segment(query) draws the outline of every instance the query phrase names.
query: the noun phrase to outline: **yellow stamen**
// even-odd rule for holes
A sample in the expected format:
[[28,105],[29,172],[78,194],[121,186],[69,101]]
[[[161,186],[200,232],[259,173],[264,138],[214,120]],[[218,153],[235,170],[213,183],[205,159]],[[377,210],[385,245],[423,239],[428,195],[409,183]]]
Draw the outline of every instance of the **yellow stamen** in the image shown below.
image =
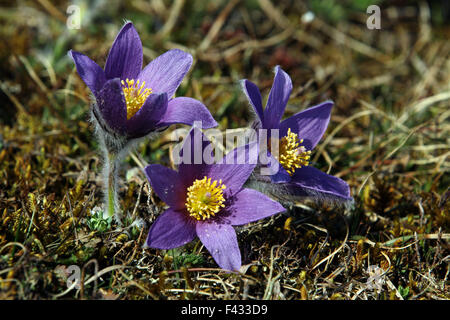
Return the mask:
[[191,216],[198,220],[206,220],[218,213],[225,205],[223,204],[225,200],[223,194],[223,190],[227,187],[222,184],[222,180],[214,180],[211,184],[211,178],[204,177],[203,179],[196,179],[192,185],[187,190],[186,207]]
[[311,151],[306,151],[305,147],[300,145],[303,143],[303,139],[299,139],[297,134],[291,132],[291,129],[289,128],[286,136],[280,139],[279,153],[278,160],[285,170],[292,176],[297,168],[300,168],[309,164],[310,155]]
[[135,83],[134,79],[129,80],[128,77],[125,81],[121,80],[122,88],[124,93],[127,109],[127,119],[129,119],[136,114],[136,113],[142,106],[148,97],[152,92],[152,88],[145,88],[145,80],[141,84],[139,79]]

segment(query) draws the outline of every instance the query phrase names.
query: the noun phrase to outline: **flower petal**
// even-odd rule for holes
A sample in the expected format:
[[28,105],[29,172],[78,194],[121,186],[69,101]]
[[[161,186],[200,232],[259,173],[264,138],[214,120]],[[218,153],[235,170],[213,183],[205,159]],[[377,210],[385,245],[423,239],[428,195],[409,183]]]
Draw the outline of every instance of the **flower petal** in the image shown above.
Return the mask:
[[126,123],[128,135],[133,138],[141,137],[156,129],[157,125],[165,111],[166,111],[168,102],[166,93],[154,93],[149,96],[146,100],[141,108],[137,111],[135,115],[130,118]]
[[247,97],[254,110],[259,118],[260,122],[262,123],[264,119],[264,113],[262,105],[262,100],[260,92],[258,88],[255,84],[250,81],[245,79],[241,82],[243,90]]
[[315,168],[310,166],[306,166],[296,170],[292,178],[291,182],[299,187],[303,188],[305,192],[313,196],[317,195],[319,198],[321,194],[345,199],[346,200],[351,200],[350,192],[350,188],[346,182],[336,177],[327,174]]
[[155,92],[166,92],[169,98],[170,99],[174,94],[184,77],[191,67],[193,60],[192,56],[190,54],[178,49],[172,49],[161,55],[149,63],[141,72],[138,77],[140,79],[145,81],[148,88],[150,88]]
[[263,127],[267,129],[278,128],[280,122],[284,113],[285,108],[289,99],[292,88],[292,83],[291,79],[287,73],[282,70],[279,66],[275,66],[275,72],[276,72],[265,110],[264,111],[264,122]]
[[230,204],[226,206],[223,218],[219,217],[232,225],[242,225],[268,217],[287,210],[277,202],[271,199],[265,195],[255,190],[249,189],[243,189],[235,195],[230,201]]
[[[125,100],[119,77],[107,81],[103,87],[96,96],[97,104],[100,115],[96,115],[96,116],[102,126],[104,121],[111,129],[121,134],[126,134],[126,128],[127,114]],[[94,115],[96,112],[96,108],[94,108]]]
[[213,151],[211,143],[208,138],[204,135],[200,129],[194,126],[185,138],[180,153],[180,160],[181,162],[178,166],[178,171],[181,179],[182,179],[186,186],[190,186],[196,179],[201,179],[209,174],[209,167],[208,163],[213,163],[214,161]]
[[184,208],[184,202],[186,197],[184,192],[185,188],[182,184],[180,180],[178,172],[164,166],[157,164],[150,164],[145,167],[144,171],[151,186],[157,195],[168,205],[174,209],[180,209]]
[[240,269],[241,263],[241,256],[236,234],[233,227],[227,224],[220,224],[213,220],[207,220],[207,221],[196,222],[196,229],[197,235],[201,241],[211,254],[218,265],[224,270],[237,271]]
[[211,115],[208,109],[198,100],[186,97],[180,97],[169,100],[167,109],[160,122],[158,126],[167,126],[172,124],[181,123],[189,125],[193,125],[194,121],[202,121],[202,128],[209,128],[216,127],[218,124]]
[[280,136],[282,137],[286,135],[289,127],[293,133],[297,133],[300,139],[304,140],[302,144],[307,150],[311,150],[315,147],[322,137],[329,123],[331,110],[333,106],[333,101],[327,101],[320,104],[302,111],[287,119],[281,122],[280,127]]
[[105,74],[108,79],[117,78],[117,77],[123,80],[127,78],[131,79],[135,79],[138,75],[142,68],[143,53],[141,40],[136,30],[131,22],[127,22],[121,29],[115,39],[109,53],[105,66]]
[[75,64],[77,71],[81,78],[90,89],[94,95],[102,88],[106,80],[104,72],[102,68],[96,63],[86,56],[73,50],[69,50],[69,55],[73,60]]
[[171,208],[169,208],[154,222],[149,231],[146,243],[149,247],[160,249],[170,249],[182,246],[191,241],[195,238],[196,234],[195,224],[192,219],[189,219],[186,213],[177,211]]
[[252,143],[236,148],[228,153],[219,163],[210,165],[208,169],[208,176],[213,180],[222,180],[222,183],[227,187],[224,191],[226,197],[230,197],[241,190],[243,186],[253,171],[257,163],[258,155],[258,145],[257,141]]

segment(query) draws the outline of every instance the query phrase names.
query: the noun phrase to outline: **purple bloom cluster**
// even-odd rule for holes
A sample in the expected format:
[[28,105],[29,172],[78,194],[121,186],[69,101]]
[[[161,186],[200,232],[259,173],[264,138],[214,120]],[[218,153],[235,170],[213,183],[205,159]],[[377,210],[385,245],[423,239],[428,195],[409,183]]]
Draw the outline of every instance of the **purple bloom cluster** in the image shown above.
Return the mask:
[[172,98],[180,84],[192,65],[193,59],[190,54],[178,49],[171,50],[154,59],[142,70],[143,56],[142,44],[138,34],[132,23],[128,22],[122,27],[113,43],[106,61],[104,71],[100,66],[85,55],[72,50],[70,54],[75,63],[79,75],[93,93],[96,101],[93,110],[94,115],[101,127],[112,134],[129,138],[138,138],[158,129],[177,123],[192,125],[195,120],[202,120],[204,128],[214,128],[217,124],[206,107],[200,102],[194,99],[186,97]]
[[[263,111],[261,95],[256,85],[248,80],[242,80],[242,87],[257,116],[256,129],[267,129],[270,141],[270,130],[275,129],[279,130],[280,145],[278,158],[274,156],[268,150],[268,165],[274,172],[270,179],[272,183],[282,184],[285,191],[298,196],[316,196],[338,200],[351,200],[349,187],[346,182],[336,177],[327,174],[309,165],[309,155],[322,137],[328,125],[333,102],[327,101],[309,108],[281,121],[283,115],[292,90],[292,81],[287,73],[278,66],[275,69],[275,76],[265,109]],[[263,180],[268,177],[258,177]]]
[[[340,201],[351,200],[349,186],[342,180],[322,172],[310,165],[310,154],[323,135],[328,125],[333,102],[327,101],[298,113],[287,119],[281,120],[292,90],[292,80],[280,67],[276,67],[274,80],[266,106],[263,110],[261,95],[256,85],[248,80],[241,81],[243,89],[258,118],[253,128],[269,130],[269,140],[278,139],[279,150],[270,150],[272,143],[267,146],[268,164],[260,164],[259,159],[259,141],[238,147],[227,154],[221,161],[215,162],[210,142],[197,127],[193,127],[185,139],[180,155],[184,162],[179,165],[176,171],[157,164],[150,164],[144,170],[153,190],[169,207],[151,226],[146,243],[149,247],[161,249],[172,249],[183,245],[198,237],[222,269],[238,272],[241,265],[241,256],[236,235],[233,226],[246,224],[285,211],[282,205],[260,192],[242,187],[256,176],[256,181],[281,187],[292,197],[301,196],[330,198]],[[218,126],[207,108],[199,101],[186,97],[173,97],[178,87],[190,68],[193,60],[191,55],[178,49],[171,50],[154,59],[142,70],[143,54],[140,38],[132,23],[128,22],[120,30],[110,50],[104,70],[86,56],[74,51],[69,51],[80,76],[92,92],[95,101],[92,112],[100,130],[107,157],[114,166],[105,169],[110,190],[106,192],[108,210],[114,213],[115,202],[115,178],[117,160],[128,142],[173,124],[179,123],[191,125],[200,120],[204,129]],[[258,176],[255,169],[256,165],[268,167],[274,173],[269,176]],[[119,150],[109,149],[106,140],[121,141]],[[195,153],[200,151],[203,157],[201,163],[196,162]],[[200,150],[195,137],[201,135]],[[278,134],[271,136],[271,130],[277,130]]]
[[[258,153],[257,142],[235,149],[226,155],[218,164],[194,164],[194,159],[187,164],[179,164],[178,172],[157,164],[146,166],[145,172],[153,189],[164,202],[170,206],[155,222],[150,229],[147,240],[147,245],[154,248],[169,249],[183,245],[191,241],[198,236],[220,267],[227,270],[239,270],[241,263],[241,257],[235,232],[232,226],[246,224],[285,211],[281,205],[256,190],[243,188],[244,184],[255,168]],[[194,156],[194,134],[203,135],[199,129],[193,127],[186,139],[182,151],[190,148],[192,157]],[[210,147],[210,141],[202,144],[202,153]]]

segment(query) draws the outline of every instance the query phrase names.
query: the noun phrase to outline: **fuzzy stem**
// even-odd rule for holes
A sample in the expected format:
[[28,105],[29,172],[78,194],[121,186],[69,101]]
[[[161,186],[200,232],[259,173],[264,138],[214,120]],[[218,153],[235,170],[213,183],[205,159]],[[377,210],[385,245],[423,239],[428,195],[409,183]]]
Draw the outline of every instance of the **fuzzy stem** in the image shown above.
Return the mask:
[[105,207],[106,209],[104,217],[114,217],[117,212],[118,207],[117,200],[117,183],[118,163],[117,154],[109,152],[105,152],[104,172],[105,202]]

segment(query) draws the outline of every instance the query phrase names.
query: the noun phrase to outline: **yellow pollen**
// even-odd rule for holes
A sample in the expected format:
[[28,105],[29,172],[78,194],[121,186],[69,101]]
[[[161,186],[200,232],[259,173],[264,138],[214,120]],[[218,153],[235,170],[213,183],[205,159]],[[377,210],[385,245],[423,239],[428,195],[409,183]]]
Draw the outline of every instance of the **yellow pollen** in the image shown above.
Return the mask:
[[148,97],[152,92],[152,88],[145,88],[145,80],[141,84],[139,79],[135,83],[134,79],[129,80],[128,77],[125,81],[121,80],[122,88],[124,93],[127,109],[127,120],[134,116],[139,109],[140,109]]
[[303,143],[303,139],[299,139],[297,134],[291,132],[291,129],[289,128],[286,136],[280,139],[279,153],[278,160],[285,170],[292,176],[297,168],[300,168],[309,164],[310,155],[311,151],[306,151],[305,147],[300,145]]
[[223,194],[223,190],[227,187],[222,184],[222,180],[211,182],[211,178],[204,177],[203,179],[196,179],[193,184],[189,187],[187,189],[186,207],[191,216],[198,220],[206,220],[218,213],[225,205],[223,204],[225,200]]

